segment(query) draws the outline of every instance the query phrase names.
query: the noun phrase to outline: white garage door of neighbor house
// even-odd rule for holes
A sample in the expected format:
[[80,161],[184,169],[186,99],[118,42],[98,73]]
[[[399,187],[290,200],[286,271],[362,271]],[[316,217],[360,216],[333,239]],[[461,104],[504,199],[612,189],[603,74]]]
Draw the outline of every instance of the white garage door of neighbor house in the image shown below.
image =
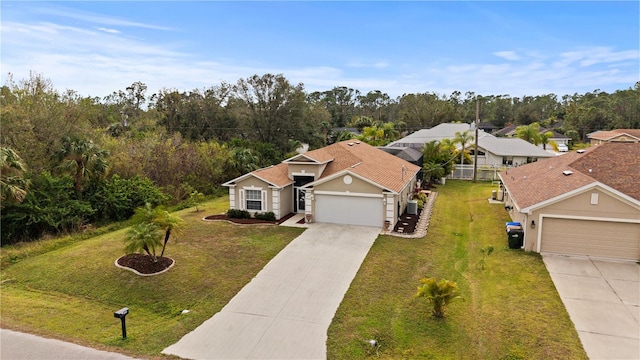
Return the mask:
[[361,197],[353,196],[321,195],[315,195],[315,212],[314,217],[316,222],[332,223],[378,227],[383,227],[383,209],[382,198]]
[[627,223],[607,221],[583,220],[552,218],[544,218],[542,226],[541,252],[548,252],[579,255],[585,255],[608,258],[640,260],[640,223]]

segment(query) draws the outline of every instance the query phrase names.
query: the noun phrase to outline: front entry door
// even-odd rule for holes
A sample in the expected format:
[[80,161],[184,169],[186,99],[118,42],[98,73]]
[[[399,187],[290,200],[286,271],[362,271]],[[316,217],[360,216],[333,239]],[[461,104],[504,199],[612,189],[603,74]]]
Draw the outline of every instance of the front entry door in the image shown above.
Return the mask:
[[315,177],[311,176],[294,176],[294,209],[294,213],[304,213],[305,209],[305,192],[299,188],[313,181]]
[[305,208],[305,193],[298,188],[296,188],[296,198],[295,202],[296,212],[304,212]]

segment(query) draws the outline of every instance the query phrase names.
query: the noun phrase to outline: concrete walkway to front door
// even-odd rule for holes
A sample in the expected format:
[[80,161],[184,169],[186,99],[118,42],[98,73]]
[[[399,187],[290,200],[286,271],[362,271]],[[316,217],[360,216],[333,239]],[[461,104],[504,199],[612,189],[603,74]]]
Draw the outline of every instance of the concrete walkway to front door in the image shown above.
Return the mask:
[[551,254],[543,254],[543,260],[558,292],[575,327],[585,350],[590,359],[640,359],[640,267],[637,263],[628,261],[610,261],[577,256],[567,256]]
[[238,293],[223,309],[175,344],[165,349],[163,353],[190,359],[326,359],[327,330],[338,307],[369,250],[380,232],[380,228],[327,224],[309,224],[309,228],[274,257],[257,276]]

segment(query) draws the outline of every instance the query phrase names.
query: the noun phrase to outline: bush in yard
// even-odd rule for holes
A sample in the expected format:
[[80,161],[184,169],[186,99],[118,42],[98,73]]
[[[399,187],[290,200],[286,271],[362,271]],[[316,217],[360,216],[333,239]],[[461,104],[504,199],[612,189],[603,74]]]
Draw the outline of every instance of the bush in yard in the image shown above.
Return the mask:
[[276,221],[276,218],[274,213],[272,212],[267,212],[263,213],[256,213],[254,214],[254,218],[261,220],[272,221]]
[[433,308],[432,312],[434,317],[439,318],[443,318],[444,316],[445,307],[454,300],[463,298],[458,293],[458,288],[456,283],[445,279],[437,280],[434,278],[424,278],[419,281],[423,284],[417,287],[417,291],[414,297],[424,297],[432,304]]
[[234,209],[230,209],[227,211],[227,215],[231,218],[243,219],[247,219],[251,218],[251,214],[248,211],[244,210]]

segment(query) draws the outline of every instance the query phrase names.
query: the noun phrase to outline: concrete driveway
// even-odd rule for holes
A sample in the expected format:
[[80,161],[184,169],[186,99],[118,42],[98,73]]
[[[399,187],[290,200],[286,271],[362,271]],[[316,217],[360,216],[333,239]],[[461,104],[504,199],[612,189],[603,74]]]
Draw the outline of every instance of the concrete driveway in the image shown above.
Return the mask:
[[543,254],[543,260],[558,292],[577,331],[584,348],[590,359],[640,359],[640,267],[637,263],[600,260],[586,257],[575,257],[547,254]]
[[310,224],[307,230],[294,240],[266,265],[264,269],[233,298],[223,309],[175,344],[163,350],[163,354],[170,354],[189,359],[326,359],[327,330],[344,295],[373,243],[380,232],[379,228],[324,224]]

